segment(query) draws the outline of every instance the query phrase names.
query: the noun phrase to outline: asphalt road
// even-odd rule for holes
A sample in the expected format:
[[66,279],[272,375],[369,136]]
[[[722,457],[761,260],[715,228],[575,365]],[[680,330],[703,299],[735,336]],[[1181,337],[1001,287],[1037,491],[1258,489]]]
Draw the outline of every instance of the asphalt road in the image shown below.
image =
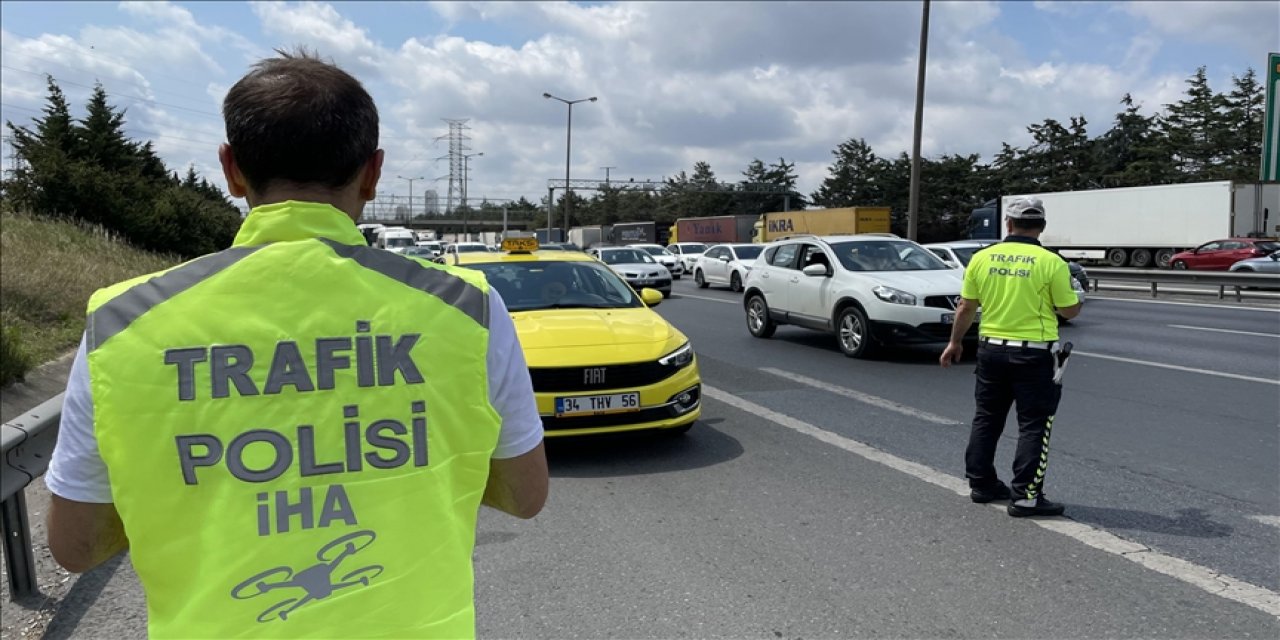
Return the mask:
[[[701,422],[685,437],[648,434],[549,442],[553,494],[544,513],[529,522],[483,511],[475,551],[478,627],[481,637],[559,638],[792,637],[1280,637],[1279,618],[1029,521],[1009,517],[901,469],[914,463],[951,482],[963,476],[962,455],[972,408],[972,359],[946,371],[936,366],[937,348],[896,349],[871,362],[845,359],[830,336],[784,327],[770,340],[755,340],[746,333],[739,297],[724,290],[699,290],[684,279],[658,310],[692,339],[709,393]],[[1067,505],[1070,518],[1152,550],[1270,590],[1280,592],[1280,312],[1095,300],[1064,334],[1082,354],[1072,361],[1054,433],[1047,493]],[[80,580],[55,613],[48,637],[133,637],[144,630],[144,606],[128,562],[117,562]],[[855,453],[860,442],[903,461],[895,468]],[[1008,469],[1011,440],[1005,440],[998,465]]]

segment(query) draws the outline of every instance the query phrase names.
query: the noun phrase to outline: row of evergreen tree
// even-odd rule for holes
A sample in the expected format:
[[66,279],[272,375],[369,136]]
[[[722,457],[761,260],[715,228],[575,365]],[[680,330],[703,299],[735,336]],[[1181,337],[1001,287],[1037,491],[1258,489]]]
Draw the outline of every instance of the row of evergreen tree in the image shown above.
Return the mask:
[[[982,163],[978,154],[951,154],[921,160],[920,241],[952,240],[964,236],[969,211],[1001,195],[1220,180],[1255,181],[1260,173],[1265,93],[1253,70],[1232,78],[1232,88],[1224,94],[1213,91],[1202,67],[1187,80],[1184,97],[1150,116],[1126,93],[1108,131],[1090,138],[1084,115],[1070,117],[1066,124],[1052,118],[1026,127],[1033,141],[1024,148],[1004,143],[990,162]],[[787,204],[781,196],[743,192],[713,193],[687,187],[715,185],[717,178],[709,163],[697,162],[689,176],[682,172],[655,193],[604,189],[587,198],[575,192],[569,227],[650,219],[666,225],[681,217],[760,213],[805,207],[888,206],[892,208],[894,232],[906,234],[911,162],[905,152],[892,157],[880,157],[863,138],[853,138],[838,145],[824,182],[808,197],[794,191],[797,178],[794,165],[781,158],[769,166],[755,158],[742,172],[742,183],[762,182],[785,185],[792,193]],[[537,215],[535,205],[524,200],[515,210],[529,216]],[[565,204],[563,195],[556,200],[557,226]]]
[[105,88],[97,84],[86,103],[84,118],[74,119],[62,90],[50,76],[44,113],[29,127],[7,124],[12,136],[12,144],[19,163],[2,185],[6,206],[39,215],[69,217],[106,228],[141,248],[192,257],[224,249],[231,243],[242,219],[240,213],[221,190],[189,168],[184,177],[170,171],[156,154],[151,142],[134,142],[124,133],[125,113],[109,104]]

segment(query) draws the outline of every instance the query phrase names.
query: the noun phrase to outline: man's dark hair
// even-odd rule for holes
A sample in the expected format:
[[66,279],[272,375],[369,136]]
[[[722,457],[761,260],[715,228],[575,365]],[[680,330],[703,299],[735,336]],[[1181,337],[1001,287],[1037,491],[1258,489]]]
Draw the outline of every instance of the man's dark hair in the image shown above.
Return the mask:
[[223,103],[223,111],[228,141],[234,158],[250,187],[259,192],[277,182],[340,188],[350,183],[376,151],[378,143],[378,113],[372,98],[359,81],[341,69],[304,49],[295,52],[277,51],[279,57],[264,59],[230,89]]
[[1012,223],[1012,227],[1014,231],[1028,231],[1032,232],[1043,231],[1046,225],[1046,220],[1042,218],[1040,219],[1029,219],[1009,218]]

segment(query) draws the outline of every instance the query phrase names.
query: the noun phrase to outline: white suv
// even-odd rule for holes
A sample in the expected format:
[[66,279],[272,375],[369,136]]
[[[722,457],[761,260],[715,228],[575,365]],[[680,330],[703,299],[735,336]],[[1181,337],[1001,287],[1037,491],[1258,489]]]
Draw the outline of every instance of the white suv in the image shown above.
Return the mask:
[[[882,343],[935,343],[949,340],[962,285],[962,272],[949,267],[928,250],[915,242],[891,236],[852,235],[819,237],[795,237],[769,244],[746,278],[744,299],[748,329],[754,337],[769,338],[779,324],[791,324],[836,334],[840,351],[851,357],[867,357]],[[977,339],[977,322],[965,338]]]

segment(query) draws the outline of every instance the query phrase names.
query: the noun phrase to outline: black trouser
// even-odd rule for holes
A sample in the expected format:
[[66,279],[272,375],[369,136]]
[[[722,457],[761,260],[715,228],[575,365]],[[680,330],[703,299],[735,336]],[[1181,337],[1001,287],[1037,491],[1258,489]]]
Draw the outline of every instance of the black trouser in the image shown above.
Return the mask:
[[989,345],[982,342],[978,352],[976,395],[976,412],[966,453],[966,476],[973,489],[990,489],[999,482],[994,464],[997,443],[1003,431],[1011,405],[1016,401],[1019,435],[1013,466],[1012,491],[1014,499],[1033,499],[1042,491],[1048,460],[1048,449],[1053,417],[1056,412],[1061,392],[1060,387],[1053,382],[1054,355],[1047,349]]

